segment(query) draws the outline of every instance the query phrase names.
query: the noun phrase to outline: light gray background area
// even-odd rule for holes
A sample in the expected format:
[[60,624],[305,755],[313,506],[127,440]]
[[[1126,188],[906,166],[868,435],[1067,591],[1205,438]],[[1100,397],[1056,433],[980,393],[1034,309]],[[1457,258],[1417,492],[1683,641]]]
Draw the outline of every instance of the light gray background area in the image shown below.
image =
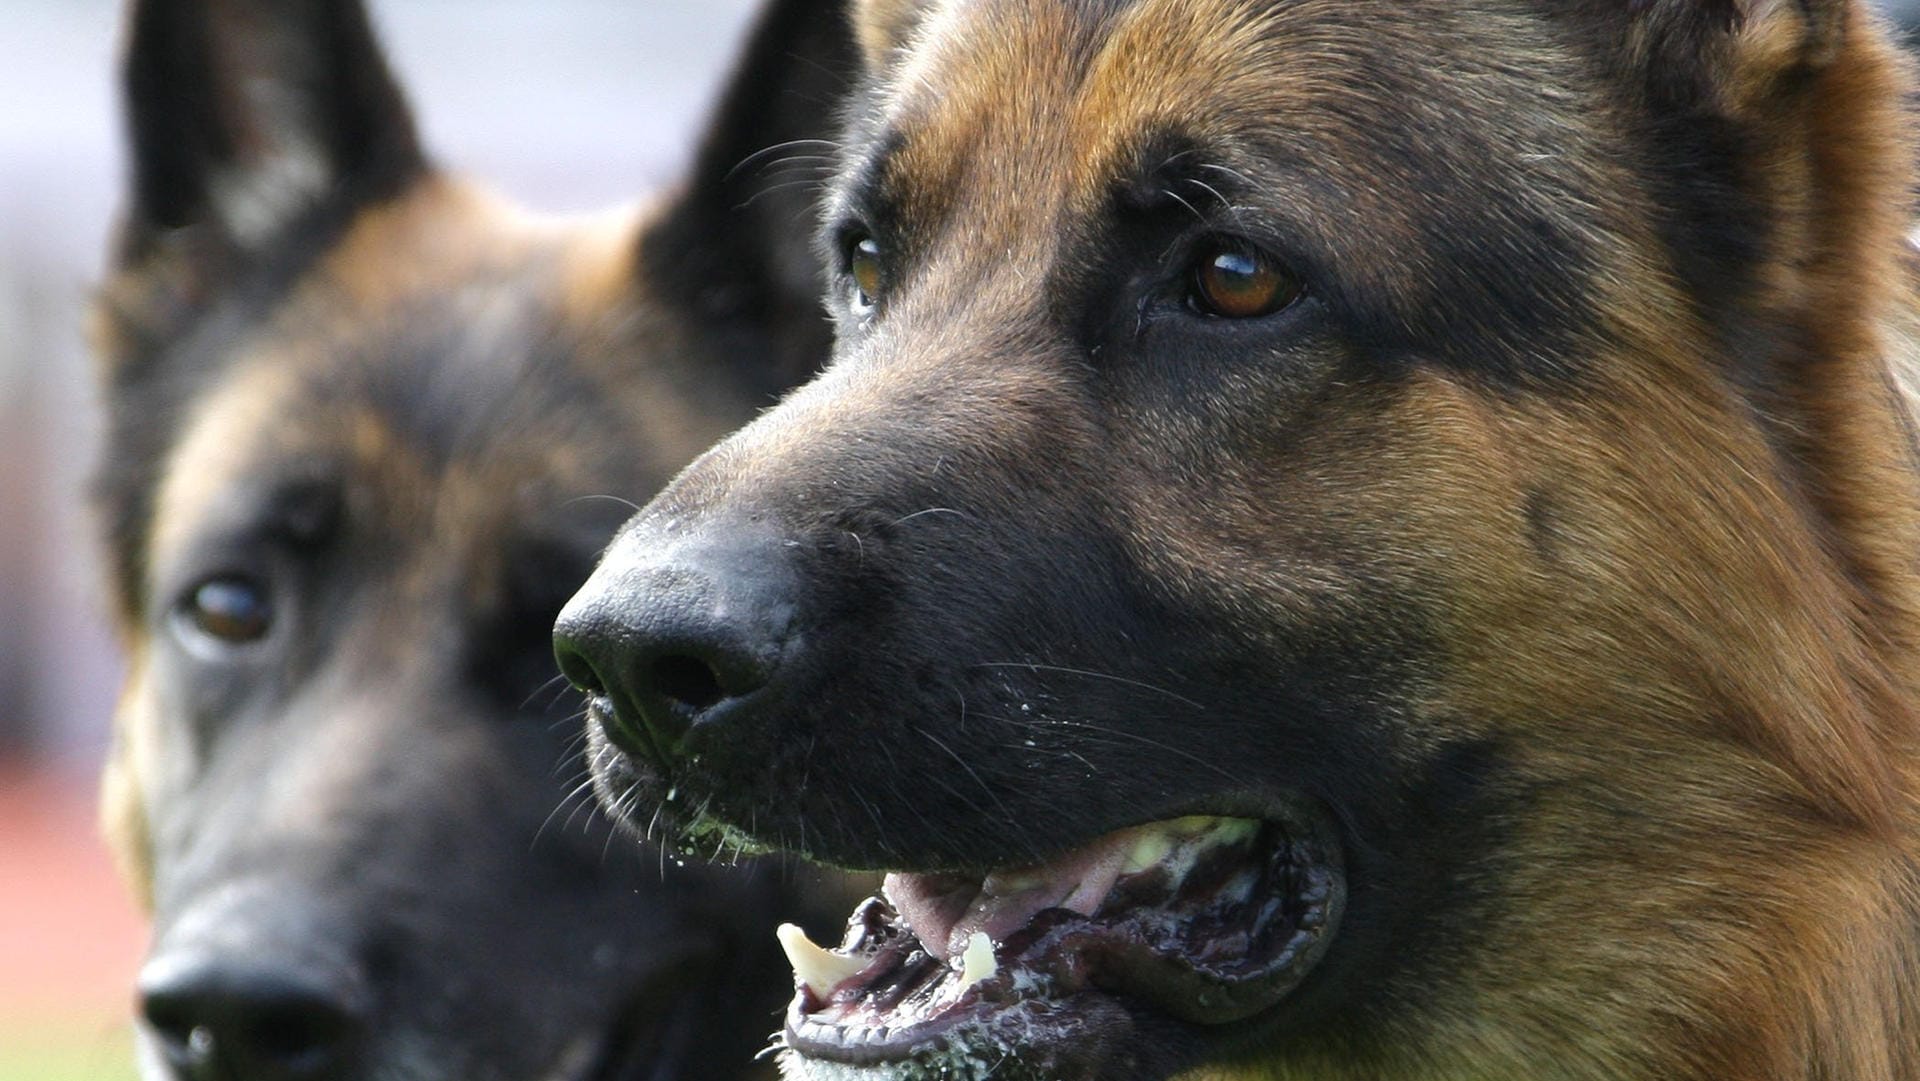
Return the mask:
[[[113,70],[121,13],[111,0],[0,0],[0,752],[30,750],[84,774],[97,763],[118,677],[116,651],[99,615],[106,607],[82,496],[98,426],[81,329],[83,306],[97,274],[123,178]],[[753,10],[752,0],[374,0],[375,16],[415,106],[430,150],[447,165],[484,178],[538,210],[582,210],[630,199],[673,177]]]

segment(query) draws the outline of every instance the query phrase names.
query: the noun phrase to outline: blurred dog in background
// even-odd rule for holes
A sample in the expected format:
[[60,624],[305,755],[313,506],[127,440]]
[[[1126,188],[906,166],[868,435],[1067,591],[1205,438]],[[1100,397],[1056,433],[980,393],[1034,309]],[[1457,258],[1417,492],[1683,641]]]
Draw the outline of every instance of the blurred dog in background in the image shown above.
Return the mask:
[[767,928],[807,904],[806,890],[762,871],[668,870],[659,855],[608,844],[595,814],[562,802],[582,778],[576,725],[557,701],[548,627],[621,518],[693,456],[811,371],[828,341],[811,251],[812,188],[761,166],[760,151],[823,133],[851,60],[836,4],[782,0],[766,11],[684,186],[639,209],[566,222],[533,217],[433,167],[362,9],[355,0],[140,0],[132,6],[123,85],[134,161],[128,209],[97,316],[110,439],[98,485],[129,669],[106,786],[105,819],[128,876],[154,913],[154,945],[139,982],[143,1074],[154,1081],[618,1081],[744,1076],[786,983]]

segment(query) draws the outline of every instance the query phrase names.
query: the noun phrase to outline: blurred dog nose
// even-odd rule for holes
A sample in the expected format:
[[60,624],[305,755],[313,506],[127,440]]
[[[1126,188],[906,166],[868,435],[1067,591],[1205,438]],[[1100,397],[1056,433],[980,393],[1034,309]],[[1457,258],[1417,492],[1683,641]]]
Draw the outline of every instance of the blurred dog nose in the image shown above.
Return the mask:
[[798,604],[789,547],[763,529],[708,526],[666,544],[643,527],[620,537],[594,574],[561,613],[555,628],[555,649],[561,670],[577,688],[611,703],[607,736],[623,749],[665,767],[681,754],[690,729],[725,717],[734,706],[771,684],[788,648]]
[[329,979],[325,968],[295,957],[231,956],[192,951],[158,954],[145,965],[137,981],[141,1012],[175,1074],[185,1081],[321,1081],[345,1076],[364,1021],[359,985],[347,977]]

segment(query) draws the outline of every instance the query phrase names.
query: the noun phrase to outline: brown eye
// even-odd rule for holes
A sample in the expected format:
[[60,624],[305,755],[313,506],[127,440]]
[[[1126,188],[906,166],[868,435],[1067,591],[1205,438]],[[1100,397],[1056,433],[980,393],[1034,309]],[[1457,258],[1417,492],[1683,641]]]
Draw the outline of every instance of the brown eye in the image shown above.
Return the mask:
[[1227,241],[1214,241],[1205,246],[1194,264],[1191,300],[1197,311],[1222,318],[1251,319],[1275,313],[1291,305],[1302,294],[1303,286],[1293,273],[1264,253],[1245,245]]
[[857,307],[864,309],[873,307],[881,294],[883,283],[880,245],[872,237],[862,235],[852,242],[848,249],[848,271],[853,280],[857,294],[855,301]]
[[216,639],[235,644],[256,641],[265,636],[271,625],[272,607],[264,588],[252,581],[238,577],[218,577],[206,581],[197,586],[185,600],[183,613],[201,633]]

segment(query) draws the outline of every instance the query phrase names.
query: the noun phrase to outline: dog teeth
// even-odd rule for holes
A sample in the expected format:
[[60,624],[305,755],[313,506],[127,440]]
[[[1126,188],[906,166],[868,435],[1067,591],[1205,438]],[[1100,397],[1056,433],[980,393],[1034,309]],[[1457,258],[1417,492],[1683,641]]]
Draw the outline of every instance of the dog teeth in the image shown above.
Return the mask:
[[1047,883],[1047,877],[1043,871],[1036,869],[1016,869],[992,872],[983,882],[983,892],[991,896],[1005,896],[1037,888]]
[[962,956],[961,978],[957,990],[962,993],[996,974],[998,966],[991,939],[985,932],[975,930],[969,938]]
[[1260,829],[1260,824],[1257,820],[1243,819],[1230,819],[1221,823],[1216,829],[1212,839],[1213,843],[1222,845],[1249,841],[1257,835]]
[[[1227,819],[1205,816],[1188,816],[1165,823],[1158,827],[1142,830],[1127,855],[1122,874],[1135,874],[1157,866],[1165,866],[1177,876],[1184,872],[1193,857],[1204,851],[1246,841],[1258,832],[1259,823],[1244,819]],[[1184,853],[1185,859],[1174,861],[1176,852]]]
[[1174,840],[1166,832],[1155,830],[1144,833],[1135,843],[1124,866],[1124,873],[1133,874],[1154,866],[1166,859],[1173,849]]
[[826,949],[811,941],[799,926],[788,923],[779,926],[776,935],[794,971],[797,984],[824,997],[837,985],[862,970],[866,963],[864,959],[846,956]]

